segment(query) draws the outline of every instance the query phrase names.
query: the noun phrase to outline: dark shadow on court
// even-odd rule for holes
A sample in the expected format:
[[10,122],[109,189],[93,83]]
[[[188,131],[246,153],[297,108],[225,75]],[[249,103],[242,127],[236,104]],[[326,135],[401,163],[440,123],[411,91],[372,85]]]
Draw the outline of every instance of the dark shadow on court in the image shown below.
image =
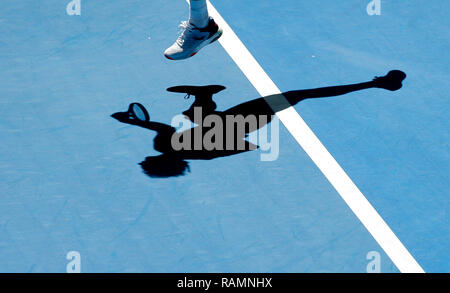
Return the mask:
[[[234,155],[258,149],[258,146],[247,141],[248,134],[257,130],[270,123],[275,113],[294,105],[306,99],[334,97],[361,90],[373,88],[378,88],[395,91],[402,87],[402,81],[407,77],[404,72],[397,70],[392,70],[386,76],[376,77],[370,81],[360,83],[303,90],[288,91],[280,94],[263,97],[239,104],[224,111],[216,111],[217,106],[213,100],[214,95],[226,88],[220,85],[198,86],[179,86],[168,88],[169,92],[184,93],[187,97],[194,96],[194,101],[190,108],[183,112],[184,117],[195,123],[193,127],[178,133],[175,128],[167,124],[151,121],[145,108],[137,103],[130,104],[128,111],[115,113],[110,116],[123,123],[134,125],[157,132],[154,142],[154,149],[162,155],[148,157],[140,164],[144,172],[150,177],[163,178],[185,175],[189,170],[188,160],[207,160]],[[222,123],[221,127],[216,127],[219,120],[226,121],[227,117],[239,117],[244,118],[244,123]],[[212,148],[202,144],[206,135],[210,135],[210,141],[216,146],[222,144],[223,148]],[[208,119],[213,123],[206,123],[208,117],[213,119]],[[245,119],[249,117],[256,117],[256,119]],[[264,119],[257,119],[264,116]],[[223,141],[218,142],[219,138]]]

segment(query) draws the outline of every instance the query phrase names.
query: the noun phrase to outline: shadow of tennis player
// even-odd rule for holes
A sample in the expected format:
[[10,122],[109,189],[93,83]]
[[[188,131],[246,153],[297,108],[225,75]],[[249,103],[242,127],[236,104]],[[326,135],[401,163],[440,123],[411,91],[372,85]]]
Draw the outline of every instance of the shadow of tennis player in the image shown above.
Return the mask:
[[[195,96],[195,100],[189,109],[183,112],[184,116],[198,125],[178,133],[175,128],[166,124],[150,121],[148,113],[142,105],[135,103],[131,104],[128,112],[118,112],[110,115],[121,122],[142,127],[157,132],[154,142],[154,149],[163,154],[156,156],[148,157],[140,164],[147,175],[151,177],[170,177],[184,175],[190,169],[187,160],[207,160],[234,155],[244,152],[255,150],[259,147],[245,140],[249,133],[259,129],[272,121],[275,113],[296,104],[305,99],[320,98],[337,96],[360,90],[372,88],[378,88],[395,91],[402,87],[402,81],[407,77],[403,71],[394,70],[381,77],[376,77],[371,81],[354,84],[326,87],[313,89],[289,91],[279,94],[258,98],[235,106],[224,111],[217,111],[215,102],[211,98],[226,87],[220,85],[198,86],[179,86],[168,88],[167,91],[182,93]],[[204,136],[213,131],[215,138],[211,140],[215,147],[204,145]],[[242,117],[244,123],[220,123],[220,120],[225,121],[228,117]],[[217,140],[219,136],[221,141],[218,148]],[[209,117],[213,117],[210,121],[206,123]],[[246,119],[249,117],[255,117],[255,119]],[[217,124],[221,125],[218,129]]]

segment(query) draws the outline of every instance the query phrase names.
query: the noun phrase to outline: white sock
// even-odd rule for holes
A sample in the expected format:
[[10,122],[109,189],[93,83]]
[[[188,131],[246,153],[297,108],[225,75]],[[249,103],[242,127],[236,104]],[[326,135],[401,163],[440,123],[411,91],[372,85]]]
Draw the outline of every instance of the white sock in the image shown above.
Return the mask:
[[207,8],[206,0],[190,0],[190,11],[189,22],[199,28],[202,28],[207,26],[208,24],[209,16]]

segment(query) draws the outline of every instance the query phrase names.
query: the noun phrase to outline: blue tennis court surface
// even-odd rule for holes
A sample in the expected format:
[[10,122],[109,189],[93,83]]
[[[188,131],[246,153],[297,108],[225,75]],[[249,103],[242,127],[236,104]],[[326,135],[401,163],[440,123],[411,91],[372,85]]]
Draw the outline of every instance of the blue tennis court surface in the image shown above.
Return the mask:
[[[100,0],[82,2],[81,15],[68,16],[65,9],[70,0],[26,1],[3,0],[0,11],[0,192],[0,272],[66,272],[68,251],[79,251],[82,272],[366,272],[369,252],[379,252],[381,272],[399,272],[398,268],[287,129],[280,123],[278,160],[261,162],[261,150],[210,160],[188,160],[190,172],[178,177],[152,178],[143,173],[140,164],[146,157],[160,154],[152,147],[156,132],[116,121],[109,115],[126,109],[131,102],[139,102],[148,109],[152,121],[170,124],[173,117],[191,106],[193,99],[185,100],[182,94],[165,91],[169,86],[221,84],[227,88],[213,97],[220,111],[262,97],[219,43],[212,44],[191,59],[176,62],[165,59],[162,53],[176,39],[178,23],[188,17],[186,1]],[[215,0],[211,2],[281,91],[301,90],[366,82],[395,69],[404,71],[407,75],[402,88],[396,91],[372,88],[333,97],[300,101],[294,107],[425,272],[450,272],[449,173],[449,36],[448,1],[382,1],[381,15],[369,16],[365,9],[370,0],[320,1]]]

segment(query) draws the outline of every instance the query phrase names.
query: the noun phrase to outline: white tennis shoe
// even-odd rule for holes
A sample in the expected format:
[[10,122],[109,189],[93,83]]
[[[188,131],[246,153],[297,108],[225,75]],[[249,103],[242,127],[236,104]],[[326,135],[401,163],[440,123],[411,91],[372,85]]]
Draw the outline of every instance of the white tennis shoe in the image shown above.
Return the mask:
[[187,21],[183,21],[180,26],[183,30],[178,38],[175,43],[164,52],[165,57],[171,60],[180,60],[188,58],[193,56],[201,49],[205,46],[219,39],[223,32],[211,17],[210,16],[208,24],[205,28],[198,28],[194,26],[194,25]]

